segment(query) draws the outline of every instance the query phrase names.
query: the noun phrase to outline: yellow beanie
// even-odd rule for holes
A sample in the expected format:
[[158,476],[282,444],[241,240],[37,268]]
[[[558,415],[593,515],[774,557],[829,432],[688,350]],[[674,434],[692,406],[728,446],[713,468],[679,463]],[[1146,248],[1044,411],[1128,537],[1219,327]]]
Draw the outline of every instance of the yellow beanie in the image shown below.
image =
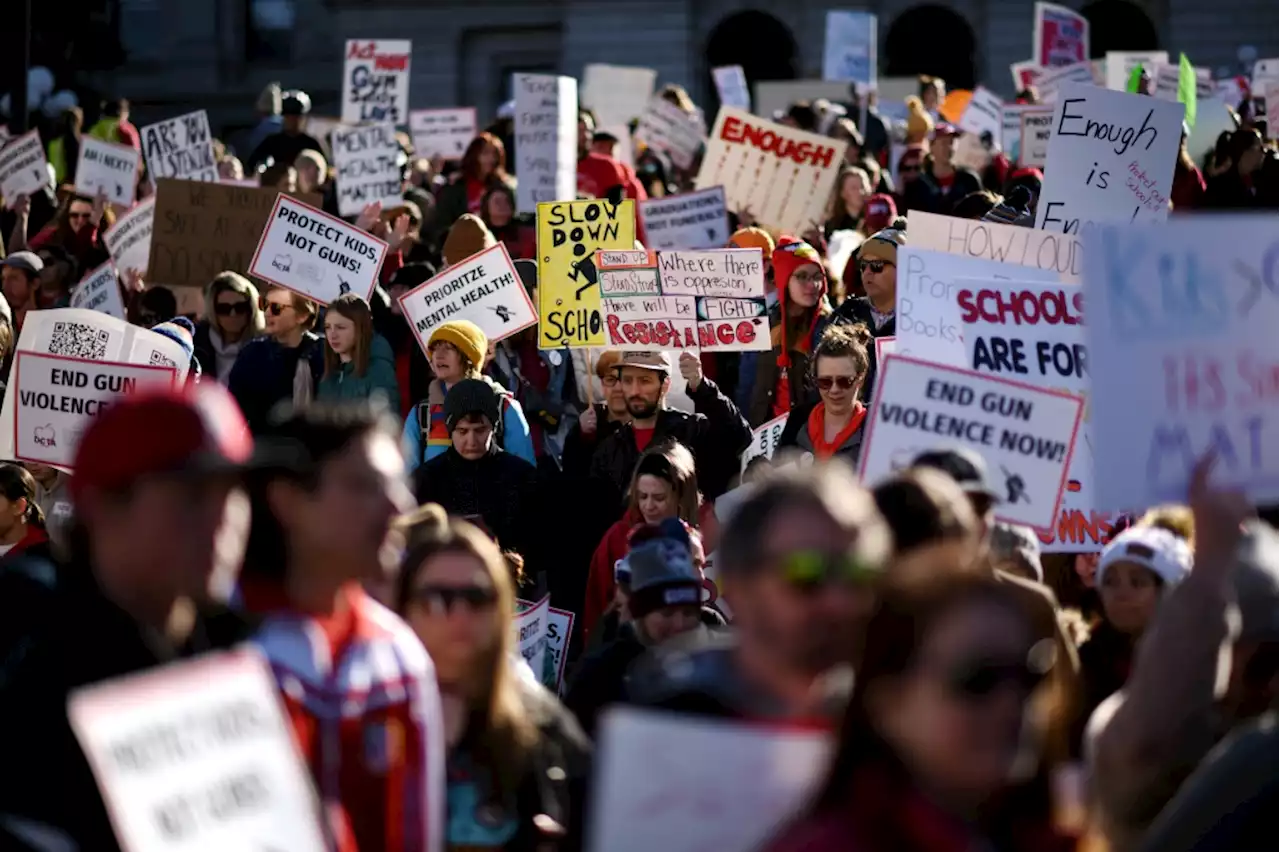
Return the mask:
[[451,344],[478,369],[483,367],[488,348],[488,341],[484,332],[473,322],[466,320],[456,320],[445,322],[433,330],[428,342],[428,350],[438,342],[446,342]]
[[932,131],[934,126],[934,121],[925,109],[922,101],[914,95],[906,97],[906,104],[908,109],[907,124],[907,143],[924,141]]
[[740,228],[733,234],[729,241],[732,246],[738,248],[758,248],[766,259],[771,257],[775,247],[773,238],[765,231],[755,227]]

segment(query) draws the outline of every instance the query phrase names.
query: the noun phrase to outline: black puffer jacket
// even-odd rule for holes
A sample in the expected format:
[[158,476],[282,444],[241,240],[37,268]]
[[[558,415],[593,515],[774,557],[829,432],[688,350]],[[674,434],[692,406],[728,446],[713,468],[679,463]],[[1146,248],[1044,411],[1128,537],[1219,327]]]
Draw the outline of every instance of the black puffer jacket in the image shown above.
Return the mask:
[[536,493],[537,475],[533,465],[494,446],[488,455],[474,461],[465,460],[451,445],[445,452],[417,468],[414,474],[414,491],[419,503],[436,502],[451,514],[461,517],[480,517],[486,527],[504,549],[515,550],[525,557],[527,570],[538,554],[537,537],[539,512]]

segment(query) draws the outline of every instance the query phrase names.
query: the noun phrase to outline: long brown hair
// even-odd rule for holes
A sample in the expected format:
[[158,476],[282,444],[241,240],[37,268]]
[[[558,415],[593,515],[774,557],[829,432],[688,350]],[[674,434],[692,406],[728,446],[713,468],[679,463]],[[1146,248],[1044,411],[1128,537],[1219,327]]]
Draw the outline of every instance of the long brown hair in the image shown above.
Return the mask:
[[512,626],[516,602],[514,586],[505,560],[497,545],[471,523],[450,517],[446,524],[433,530],[424,529],[418,542],[410,548],[402,563],[395,600],[397,611],[404,616],[416,580],[435,557],[448,553],[470,556],[483,565],[496,591],[497,600],[493,610],[493,639],[468,673],[467,682],[463,684],[467,710],[466,740],[471,748],[477,765],[492,769],[497,788],[504,794],[513,794],[525,770],[538,733],[525,708],[512,658],[516,654]]
[[505,168],[506,163],[505,146],[498,137],[488,132],[480,132],[469,144],[462,158],[461,168],[464,179],[473,180],[480,180],[480,156],[486,147],[493,147],[497,153],[497,162],[492,173],[485,180],[489,182],[497,180],[505,183],[509,180]]
[[[327,310],[352,321],[354,328],[354,349],[352,353],[352,363],[354,376],[364,377],[368,369],[373,332],[371,311],[367,302],[356,293],[347,293],[340,296],[328,305]],[[326,334],[324,353],[324,376],[328,377],[342,371],[342,362],[339,354],[329,346]]]
[[[69,217],[70,206],[76,201],[94,206],[94,198],[70,191],[65,194],[60,203],[51,224],[44,229],[53,228],[53,234],[46,244],[58,246],[72,253],[77,244],[76,232],[72,228]],[[97,226],[100,235],[115,223],[115,214],[109,204],[103,211],[102,219]]]
[[674,441],[665,441],[648,448],[642,453],[635,467],[628,490],[628,513],[639,515],[638,496],[638,482],[641,476],[654,476],[670,484],[674,492],[678,517],[691,526],[697,527],[700,500],[693,457],[688,449]]

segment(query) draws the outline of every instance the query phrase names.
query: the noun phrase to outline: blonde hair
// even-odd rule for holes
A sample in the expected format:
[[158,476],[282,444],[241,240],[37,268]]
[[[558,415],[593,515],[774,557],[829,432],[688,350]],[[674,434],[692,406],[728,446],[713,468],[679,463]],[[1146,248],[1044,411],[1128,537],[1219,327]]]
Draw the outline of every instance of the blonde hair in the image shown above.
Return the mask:
[[1188,506],[1174,504],[1169,504],[1150,508],[1134,525],[1164,529],[1185,540],[1194,551],[1195,537],[1195,527],[1193,513]]
[[215,312],[217,295],[227,292],[243,296],[248,299],[250,307],[250,322],[246,335],[246,339],[261,335],[265,327],[265,319],[258,289],[247,277],[233,271],[227,270],[216,275],[205,289],[204,297],[206,317]]
[[304,317],[303,328],[306,332],[312,330],[318,316],[317,303],[297,293],[286,288],[272,285],[267,288],[266,293],[281,292],[289,293],[293,307],[298,314]]

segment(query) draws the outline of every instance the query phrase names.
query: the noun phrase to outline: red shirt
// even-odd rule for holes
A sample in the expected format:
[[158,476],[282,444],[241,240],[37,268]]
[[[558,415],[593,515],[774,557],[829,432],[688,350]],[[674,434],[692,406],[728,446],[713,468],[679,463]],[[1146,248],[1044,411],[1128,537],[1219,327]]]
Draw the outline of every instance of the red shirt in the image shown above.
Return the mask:
[[653,438],[655,428],[642,429],[637,427],[633,427],[637,449],[642,453],[649,445]]

